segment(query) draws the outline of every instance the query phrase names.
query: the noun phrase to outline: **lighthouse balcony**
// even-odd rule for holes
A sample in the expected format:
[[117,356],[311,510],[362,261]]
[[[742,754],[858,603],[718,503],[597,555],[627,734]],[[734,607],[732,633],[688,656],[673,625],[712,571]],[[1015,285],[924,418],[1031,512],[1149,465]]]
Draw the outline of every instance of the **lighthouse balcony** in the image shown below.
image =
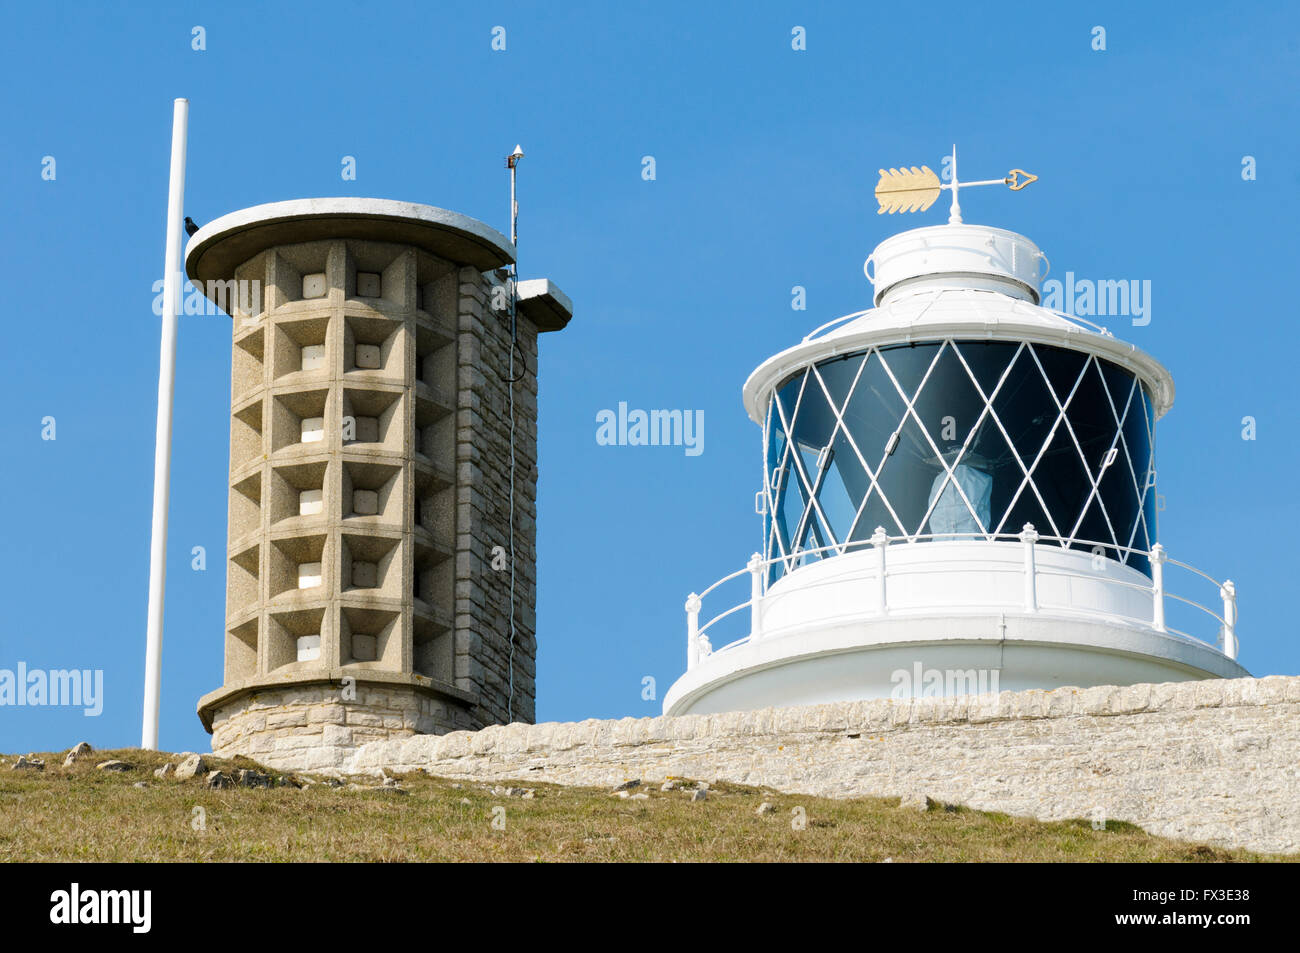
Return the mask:
[[[687,671],[666,695],[664,709],[669,715],[710,712],[912,695],[919,693],[913,673],[948,673],[946,694],[1246,676],[1237,661],[1236,594],[1231,580],[1221,583],[1189,565],[1170,558],[1158,543],[1147,552],[1039,535],[1029,523],[1018,534],[998,537],[954,534],[890,537],[881,528],[867,540],[804,552],[800,564],[779,574],[757,553],[744,568],[687,599]],[[953,692],[953,670],[967,675]]]

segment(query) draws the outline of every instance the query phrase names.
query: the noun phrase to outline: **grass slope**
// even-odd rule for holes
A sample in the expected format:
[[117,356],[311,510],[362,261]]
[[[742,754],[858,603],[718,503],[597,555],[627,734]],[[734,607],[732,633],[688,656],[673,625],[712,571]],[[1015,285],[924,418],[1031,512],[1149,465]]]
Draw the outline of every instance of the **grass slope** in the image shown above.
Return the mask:
[[[37,754],[47,762],[44,770],[13,770],[14,755],[0,763],[0,861],[884,861],[1242,861],[1280,859],[1159,839],[1130,824],[1112,822],[1099,832],[1087,820],[1046,823],[951,807],[904,811],[894,799],[835,800],[779,794],[733,785],[711,786],[704,801],[691,802],[689,793],[642,786],[649,799],[620,799],[605,791],[526,783],[535,794],[526,799],[483,784],[411,775],[401,777],[399,791],[380,786],[375,779],[355,779],[361,785],[209,789],[201,778],[185,781],[155,779],[153,769],[178,756],[137,750],[93,752],[65,770],[62,753]],[[210,768],[228,771],[259,767],[243,758],[229,761],[204,756]],[[133,766],[121,773],[96,770],[96,765],[111,758]],[[765,801],[776,809],[760,817],[754,812]],[[800,810],[807,824],[796,830]]]

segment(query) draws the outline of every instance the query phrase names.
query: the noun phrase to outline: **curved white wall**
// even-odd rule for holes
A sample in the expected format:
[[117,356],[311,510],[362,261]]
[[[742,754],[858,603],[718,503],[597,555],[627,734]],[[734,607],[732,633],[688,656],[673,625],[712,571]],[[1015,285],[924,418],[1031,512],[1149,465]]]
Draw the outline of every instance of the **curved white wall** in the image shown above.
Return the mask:
[[[950,610],[973,611],[995,609],[1018,611],[1025,607],[1025,547],[1021,542],[949,541],[894,543],[885,548],[887,613],[891,614],[920,612],[942,614]],[[878,555],[874,547],[867,547],[804,566],[774,582],[764,598],[760,615],[763,634],[772,635],[791,628],[806,628],[881,614],[877,568]],[[1034,546],[1037,603],[1040,609],[1112,617],[1135,623],[1150,623],[1154,615],[1150,580],[1139,571],[1089,553],[1041,543]]]
[[[664,700],[664,713],[676,715],[934,694],[933,678],[943,681],[939,695],[1248,676],[1244,668],[1210,644],[1154,628],[1151,581],[1140,572],[1092,554],[1039,543],[1034,546],[1034,606],[1026,603],[1025,544],[1014,542],[955,541],[892,544],[886,548],[885,612],[881,608],[877,550],[873,546],[794,570],[772,585],[759,604],[759,637],[751,635],[705,656],[673,685]],[[705,620],[725,610],[727,605],[709,604]]]

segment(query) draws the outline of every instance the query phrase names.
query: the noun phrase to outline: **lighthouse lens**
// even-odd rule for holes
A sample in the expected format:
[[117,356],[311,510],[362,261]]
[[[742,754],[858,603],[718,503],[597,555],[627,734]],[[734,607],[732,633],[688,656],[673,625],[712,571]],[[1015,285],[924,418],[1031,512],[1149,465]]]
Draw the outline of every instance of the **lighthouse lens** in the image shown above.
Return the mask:
[[803,564],[864,547],[878,526],[891,536],[922,542],[934,539],[992,540],[1013,538],[1030,522],[1046,543],[1095,552],[1149,574],[1146,552],[1155,539],[1152,457],[1153,410],[1144,385],[1125,369],[1086,352],[1020,342],[947,340],[866,350],[805,367],[777,389],[769,406],[765,521],[769,557],[777,560],[772,579]]

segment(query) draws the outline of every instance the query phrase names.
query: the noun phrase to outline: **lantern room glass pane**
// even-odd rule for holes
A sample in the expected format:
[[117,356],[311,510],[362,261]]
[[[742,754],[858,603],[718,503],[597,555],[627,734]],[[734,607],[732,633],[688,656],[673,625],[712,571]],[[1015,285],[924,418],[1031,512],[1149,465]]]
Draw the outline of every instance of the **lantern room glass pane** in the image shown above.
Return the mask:
[[866,463],[874,472],[879,466],[891,437],[904,413],[905,403],[885,371],[878,355],[873,352],[866,359],[854,390],[843,412],[844,421]]
[[945,341],[885,347],[834,358],[798,372],[777,389],[770,404],[766,456],[769,506],[765,521],[770,559],[786,554],[790,563],[773,567],[772,579],[814,557],[805,550],[834,546],[824,556],[861,548],[879,525],[892,536],[1008,538],[1030,523],[1044,536],[1062,535],[1074,549],[1101,544],[1106,555],[1148,573],[1147,559],[1126,547],[1145,551],[1155,540],[1154,488],[1146,488],[1152,468],[1152,405],[1146,390],[1125,369],[1080,352],[1029,343]]

